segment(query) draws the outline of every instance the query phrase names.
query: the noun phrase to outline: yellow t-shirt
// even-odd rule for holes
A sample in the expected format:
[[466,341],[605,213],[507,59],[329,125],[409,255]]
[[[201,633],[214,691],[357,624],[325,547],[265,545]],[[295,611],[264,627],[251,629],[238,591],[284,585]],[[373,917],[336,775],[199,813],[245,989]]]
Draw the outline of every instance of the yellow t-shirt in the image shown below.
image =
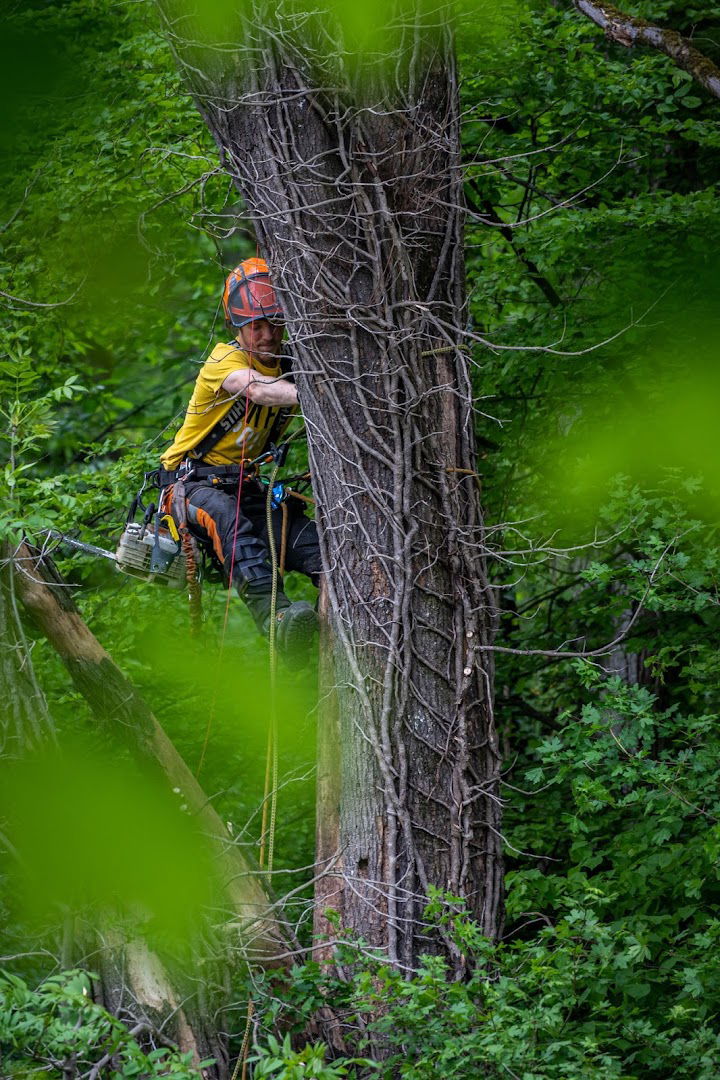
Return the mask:
[[[282,373],[280,363],[269,368],[234,344],[218,344],[200,370],[184,421],[172,444],[161,457],[163,467],[171,471],[186,457],[193,456],[191,452],[215,426],[237,399],[222,389],[223,382],[233,371],[250,368],[264,375],[279,377]],[[289,415],[296,411],[295,407],[265,406],[251,401],[243,411],[238,421],[202,459],[211,465],[238,464],[244,456],[246,460],[259,456],[264,450],[269,434],[277,415],[281,410]]]

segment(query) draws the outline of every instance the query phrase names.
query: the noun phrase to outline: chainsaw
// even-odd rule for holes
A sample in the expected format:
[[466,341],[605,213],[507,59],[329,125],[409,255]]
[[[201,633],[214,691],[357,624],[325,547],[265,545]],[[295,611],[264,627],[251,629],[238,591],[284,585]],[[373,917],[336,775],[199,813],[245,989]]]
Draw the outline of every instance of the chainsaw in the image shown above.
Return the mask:
[[151,526],[144,522],[127,521],[115,552],[71,538],[61,533],[47,530],[46,534],[49,538],[90,555],[107,559],[114,562],[119,571],[144,581],[161,584],[171,588],[182,589],[187,586],[186,563],[175,524],[170,515],[158,516],[158,520]]

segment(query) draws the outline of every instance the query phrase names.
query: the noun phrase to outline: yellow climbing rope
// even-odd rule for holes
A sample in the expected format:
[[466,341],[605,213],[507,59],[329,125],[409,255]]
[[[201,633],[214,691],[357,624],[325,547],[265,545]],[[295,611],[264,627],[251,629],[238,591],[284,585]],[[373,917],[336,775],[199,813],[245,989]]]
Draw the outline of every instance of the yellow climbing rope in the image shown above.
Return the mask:
[[276,464],[269,479],[266,500],[266,525],[272,572],[272,583],[269,636],[270,710],[266,759],[265,782],[259,861],[260,869],[264,868],[267,837],[267,868],[268,876],[272,875],[277,812],[278,766],[277,714],[276,678],[277,670],[277,611],[278,559],[272,519],[272,510],[273,492],[280,467]]
[[253,1014],[254,1014],[254,1004],[252,998],[248,1000],[247,1018],[246,1025],[240,1052],[235,1067],[233,1071],[231,1080],[236,1080],[241,1067],[242,1067],[242,1076],[241,1080],[246,1080],[247,1070],[247,1063]]
[[[268,482],[266,500],[266,523],[272,575],[269,639],[270,709],[267,746],[259,863],[260,869],[264,868],[267,847],[267,875],[271,878],[273,868],[277,810],[278,780],[278,738],[276,682],[277,668],[277,605],[278,571],[284,572],[287,524],[287,514],[283,514],[283,528],[281,558],[278,567],[278,556],[272,521],[273,493],[280,466],[276,463]],[[236,1080],[242,1067],[241,1080],[245,1080],[254,1006],[252,998],[248,1002],[247,1020],[242,1045],[232,1075],[232,1080]],[[291,441],[299,432],[295,432],[287,442]]]
[[[269,640],[270,698],[270,717],[267,746],[259,863],[260,869],[264,868],[267,845],[267,869],[268,877],[272,875],[277,811],[278,764],[276,676],[277,669],[276,620],[277,608],[278,564],[277,551],[272,523],[272,509],[273,491],[279,467],[276,463],[269,481],[266,500],[266,523],[268,535],[268,545],[271,559],[272,581]],[[247,1065],[254,1004],[251,997],[248,1002],[246,1026],[240,1051],[230,1080],[236,1080],[242,1067],[242,1080],[246,1079]]]

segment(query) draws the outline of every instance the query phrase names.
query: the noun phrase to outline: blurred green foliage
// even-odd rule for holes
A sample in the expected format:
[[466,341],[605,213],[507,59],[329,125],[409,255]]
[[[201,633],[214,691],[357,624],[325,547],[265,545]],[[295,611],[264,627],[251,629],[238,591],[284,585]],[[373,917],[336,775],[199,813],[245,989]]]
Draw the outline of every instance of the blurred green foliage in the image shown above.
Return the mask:
[[24,917],[45,926],[61,910],[96,909],[101,920],[139,912],[140,921],[176,945],[190,949],[202,930],[203,913],[219,896],[211,855],[179,792],[170,792],[157,776],[122,756],[116,747],[103,753],[85,741],[64,741],[63,752],[47,752],[4,763],[0,771],[0,812],[7,841],[20,856],[18,868],[11,874],[14,899]]
[[450,18],[471,27],[476,41],[497,46],[511,31],[524,9],[519,0],[463,0],[438,5],[430,0],[398,0],[390,5],[382,0],[367,0],[361,5],[348,0],[323,0],[310,6],[305,0],[287,0],[273,5],[257,6],[246,1],[230,3],[224,0],[161,0],[160,9],[176,50],[194,66],[225,72],[233,79],[234,43],[249,44],[269,32],[296,49],[299,61],[311,68],[320,85],[337,86],[350,74],[357,94],[368,81],[375,87],[392,84],[392,73],[409,50],[418,26],[440,27]]
[[[720,1073],[717,1039],[718,763],[718,613],[717,332],[720,133],[717,104],[658,52],[621,49],[568,6],[538,2],[465,9],[458,37],[462,77],[468,222],[466,256],[473,329],[486,340],[474,353],[484,494],[501,612],[499,644],[548,656],[497,654],[498,715],[506,754],[507,925],[503,944],[492,950],[463,916],[438,900],[431,917],[451,919],[461,946],[481,963],[468,983],[451,983],[436,957],[411,981],[347,953],[357,972],[346,986],[329,985],[307,964],[263,1006],[264,1032],[301,1027],[330,991],[352,1023],[381,993],[388,1009],[380,1023],[391,1054],[387,1068],[406,1078],[497,1076],[709,1080]],[[111,547],[139,478],[171,435],[198,365],[223,332],[216,317],[223,269],[255,248],[237,196],[218,169],[215,150],[176,73],[151,5],[85,1],[16,6],[0,54],[5,110],[0,127],[0,277],[2,328],[3,537],[54,527]],[[183,932],[177,906],[153,878],[156,868],[193,911],[206,906],[204,854],[178,805],[153,792],[122,756],[108,772],[106,736],[92,738],[94,759],[73,755],[74,738],[92,730],[92,721],[52,651],[39,641],[31,654],[66,747],[62,769],[41,761],[14,765],[2,812],[29,858],[31,895],[44,901],[44,935],[11,898],[20,872],[14,867],[0,893],[2,956],[39,988],[23,997],[29,1026],[61,1015],[45,989],[62,909],[82,892],[99,904],[116,887],[130,902],[160,912],[159,924]],[[183,597],[134,584],[104,564],[57,553],[88,623],[149,702],[187,762],[195,768],[237,843],[258,851],[268,705],[264,648],[240,604],[232,604],[222,658],[217,657],[225,595],[208,584],[203,637],[190,641]],[[285,673],[281,693],[281,808],[276,855],[278,892],[293,888],[305,940],[313,839],[314,718],[312,680]],[[682,31],[718,61],[720,13],[715,6],[657,1],[626,4],[627,10]],[[257,1067],[281,1078],[302,1067],[330,1068],[319,1046],[303,1051],[269,1043],[258,1048]],[[614,641],[611,652],[585,661],[557,655]],[[246,1002],[240,990],[227,1024],[243,1036]],[[294,595],[311,592],[298,578]]]

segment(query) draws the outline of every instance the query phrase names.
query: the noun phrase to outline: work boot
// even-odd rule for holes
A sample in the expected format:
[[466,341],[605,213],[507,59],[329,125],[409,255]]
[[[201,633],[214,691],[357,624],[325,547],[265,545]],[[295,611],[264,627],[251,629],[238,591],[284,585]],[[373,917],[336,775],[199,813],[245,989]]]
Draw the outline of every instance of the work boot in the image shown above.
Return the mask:
[[[317,616],[312,606],[307,601],[296,601],[277,611],[275,641],[279,653],[290,667],[302,667],[306,661],[313,636],[318,626]],[[269,624],[265,630],[269,637]]]
[[[241,588],[240,594],[250,611],[259,633],[267,637],[269,633],[269,623],[272,604],[272,585],[268,582],[263,582],[258,585],[254,584]],[[284,593],[279,582],[276,592],[276,612],[280,612],[290,606],[291,602]]]

